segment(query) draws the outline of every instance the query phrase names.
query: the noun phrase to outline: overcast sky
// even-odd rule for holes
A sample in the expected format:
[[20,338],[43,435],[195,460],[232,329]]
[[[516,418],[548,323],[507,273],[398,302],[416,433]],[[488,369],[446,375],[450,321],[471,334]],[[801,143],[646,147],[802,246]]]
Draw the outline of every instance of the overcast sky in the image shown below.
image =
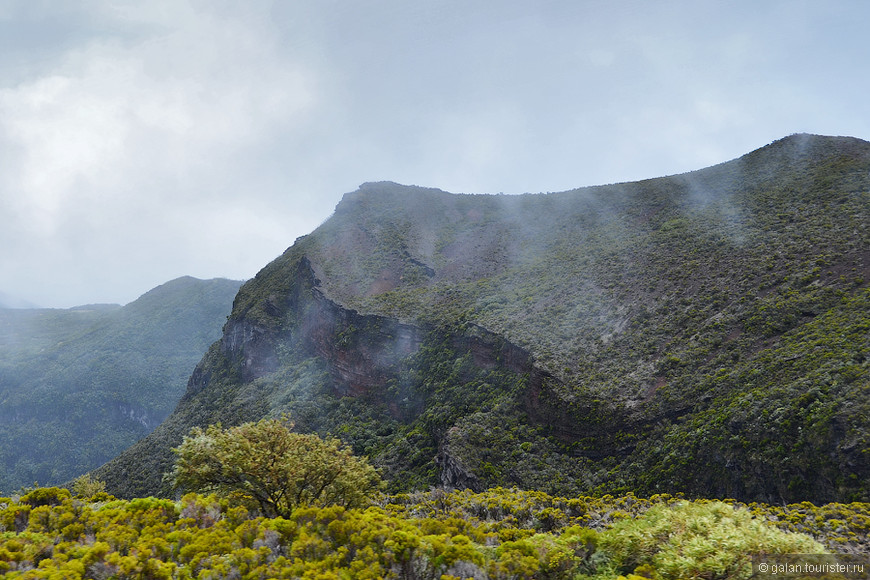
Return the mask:
[[132,1],[0,0],[0,292],[43,306],[63,307],[96,302],[127,303],[155,286],[179,276],[247,278],[328,217],[343,194],[368,181],[388,180],[467,193],[514,193],[552,191],[680,173],[726,161],[796,131],[870,138],[870,1],[839,1],[419,0]]

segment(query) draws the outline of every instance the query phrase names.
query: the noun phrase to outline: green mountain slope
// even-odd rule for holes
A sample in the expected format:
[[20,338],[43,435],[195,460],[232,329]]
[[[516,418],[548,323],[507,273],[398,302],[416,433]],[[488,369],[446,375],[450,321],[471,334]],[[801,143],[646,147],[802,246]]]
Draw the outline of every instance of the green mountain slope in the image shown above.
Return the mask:
[[37,481],[41,484],[58,483],[97,467],[151,431],[169,414],[184,391],[186,379],[211,342],[217,339],[240,282],[220,279],[205,281],[184,277],[155,288],[128,305],[94,305],[64,310],[37,309],[0,310],[0,489],[11,490]]
[[99,471],[115,494],[139,495],[161,491],[160,475],[172,461],[169,450],[191,426],[220,421],[228,424],[289,411],[298,429],[336,434],[382,467],[394,490],[443,485],[480,489],[499,484],[569,495],[587,491],[673,492],[774,502],[870,499],[870,453],[868,385],[870,143],[850,138],[793,135],[727,163],[683,175],[542,195],[503,196],[461,195],[388,183],[366,184],[343,199],[330,219],[295,244],[241,288],[223,335],[198,366],[177,409],[155,432]]

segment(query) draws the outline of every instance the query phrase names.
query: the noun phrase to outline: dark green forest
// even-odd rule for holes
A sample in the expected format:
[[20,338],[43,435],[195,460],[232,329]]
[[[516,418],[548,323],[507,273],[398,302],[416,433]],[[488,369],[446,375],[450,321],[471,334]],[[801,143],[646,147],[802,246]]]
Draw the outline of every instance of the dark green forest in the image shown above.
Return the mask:
[[72,479],[104,463],[153,430],[171,412],[184,390],[190,373],[209,345],[218,338],[240,282],[225,280],[203,281],[188,277],[174,280],[154,289],[127,305],[92,305],[69,309],[0,309],[0,489],[7,492],[35,484],[52,485]]

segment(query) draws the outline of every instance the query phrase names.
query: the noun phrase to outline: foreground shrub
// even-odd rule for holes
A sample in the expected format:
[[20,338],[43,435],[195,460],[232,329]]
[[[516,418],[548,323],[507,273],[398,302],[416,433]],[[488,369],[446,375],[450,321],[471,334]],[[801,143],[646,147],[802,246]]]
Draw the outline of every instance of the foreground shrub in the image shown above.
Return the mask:
[[[747,578],[749,553],[823,552],[822,546],[805,536],[776,529],[765,517],[753,518],[749,511],[719,502],[685,502],[662,496],[651,503],[632,497],[557,499],[538,492],[491,490],[482,494],[459,492],[437,494],[439,505],[420,503],[416,509],[407,496],[394,498],[383,507],[345,509],[341,506],[305,506],[294,509],[287,517],[264,518],[226,498],[186,494],[179,502],[156,498],[87,502],[69,497],[57,505],[28,506],[7,498],[0,498],[0,522],[8,522],[0,533],[0,577],[12,579],[51,578],[270,578],[437,579],[466,578],[555,580],[589,578],[608,580],[633,573],[660,579]],[[546,531],[554,523],[532,514],[525,525],[514,513],[542,513],[545,505],[562,506],[576,523]],[[600,517],[607,505],[628,510],[599,529]]]
[[749,578],[752,574],[751,564],[747,556],[752,554],[825,553],[823,546],[807,536],[783,531],[772,526],[766,521],[754,518],[746,508],[738,509],[721,502],[682,502],[672,506],[655,505],[637,519],[622,520],[601,534],[600,545],[610,559],[610,567],[617,572],[624,574],[636,572],[641,575],[654,571],[656,577],[663,579],[679,579],[702,578],[709,580],[732,578]]
[[64,488],[56,487],[50,487],[46,488],[36,488],[21,497],[21,503],[29,505],[33,507],[59,505],[66,499],[71,497],[70,491]]
[[337,439],[322,439],[316,435],[293,433],[285,420],[265,419],[255,423],[247,423],[224,430],[217,424],[204,429],[194,428],[175,451],[178,457],[171,477],[176,486],[192,491],[218,494],[224,496],[243,495],[255,500],[266,517],[289,516],[296,507],[304,505],[340,505],[346,507],[361,507],[368,503],[373,493],[383,486],[380,476],[365,458],[356,457]]

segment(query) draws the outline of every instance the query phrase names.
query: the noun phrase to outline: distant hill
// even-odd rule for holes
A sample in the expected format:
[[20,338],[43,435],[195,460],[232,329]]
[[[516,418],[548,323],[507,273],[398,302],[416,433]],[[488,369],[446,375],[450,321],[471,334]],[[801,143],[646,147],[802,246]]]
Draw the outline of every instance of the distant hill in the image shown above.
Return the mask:
[[391,183],[370,183],[345,196],[330,219],[296,243],[241,288],[223,334],[198,365],[176,410],[150,435],[98,471],[113,493],[129,496],[168,492],[159,479],[172,462],[170,450],[192,426],[221,421],[226,425],[288,411],[299,430],[335,434],[380,466],[394,491],[441,485],[477,489],[500,485],[565,494],[588,492],[665,492],[772,502],[870,500],[870,362],[870,144],[854,138],[792,135],[730,162],[682,175],[547,194],[511,196],[461,195]]
[[25,300],[13,296],[0,291],[0,309],[25,308],[37,308],[38,306]]
[[0,309],[0,490],[10,491],[37,481],[42,485],[57,484],[97,467],[151,431],[171,412],[184,390],[187,377],[212,342],[218,338],[241,282],[219,279],[204,281],[185,276],[155,288],[128,305],[90,305],[67,309]]

